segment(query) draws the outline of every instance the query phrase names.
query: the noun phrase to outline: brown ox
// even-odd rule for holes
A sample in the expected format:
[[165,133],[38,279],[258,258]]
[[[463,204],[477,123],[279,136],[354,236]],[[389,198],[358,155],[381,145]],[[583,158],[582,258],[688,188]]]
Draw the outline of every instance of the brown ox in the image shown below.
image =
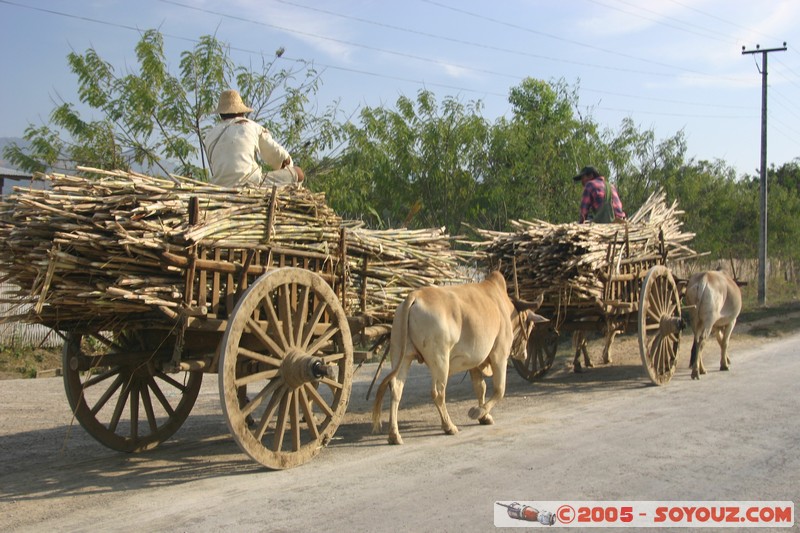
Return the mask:
[[[532,304],[509,299],[506,283],[501,273],[493,272],[483,282],[447,287],[426,287],[412,292],[398,308],[394,318],[390,343],[392,370],[381,383],[377,391],[373,412],[373,432],[380,432],[382,399],[387,387],[391,384],[392,394],[389,439],[389,444],[403,444],[398,427],[398,409],[411,361],[415,359],[428,365],[432,376],[432,397],[440,415],[444,432],[450,435],[456,434],[458,430],[449,417],[445,403],[445,393],[448,376],[468,370],[479,405],[470,409],[469,416],[483,424],[492,424],[491,408],[504,396],[507,363],[512,347],[526,357],[526,339],[534,323],[548,320],[527,310],[537,309],[542,301]],[[492,371],[493,395],[485,402],[486,385],[483,378],[483,371]]]
[[700,375],[706,373],[702,359],[702,353],[705,341],[714,333],[721,349],[720,371],[729,370],[730,360],[727,354],[728,343],[742,306],[741,292],[736,282],[722,271],[708,271],[692,275],[688,282],[686,292],[686,301],[689,306],[694,337],[690,362],[692,379],[700,379]]

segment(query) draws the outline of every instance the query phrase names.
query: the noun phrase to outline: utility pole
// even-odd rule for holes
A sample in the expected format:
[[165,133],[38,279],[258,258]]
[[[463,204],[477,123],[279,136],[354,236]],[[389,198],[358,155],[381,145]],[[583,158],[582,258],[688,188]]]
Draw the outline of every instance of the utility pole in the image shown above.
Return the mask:
[[742,55],[762,53],[762,65],[761,69],[762,79],[761,139],[760,186],[760,216],[758,261],[759,265],[758,278],[758,304],[762,306],[766,305],[767,235],[767,207],[768,203],[767,178],[767,63],[768,53],[787,50],[785,41],[782,48],[760,49],[760,45],[756,45],[756,49],[747,51],[743,45],[742,50]]

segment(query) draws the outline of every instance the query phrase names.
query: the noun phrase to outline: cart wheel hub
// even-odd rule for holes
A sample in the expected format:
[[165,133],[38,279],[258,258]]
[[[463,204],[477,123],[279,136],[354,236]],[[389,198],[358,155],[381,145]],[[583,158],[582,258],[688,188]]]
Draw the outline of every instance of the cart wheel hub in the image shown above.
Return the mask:
[[663,336],[671,334],[677,334],[683,329],[684,325],[683,320],[679,317],[675,317],[666,315],[661,318],[659,325],[659,334]]
[[281,375],[288,386],[292,388],[297,388],[308,382],[316,381],[324,377],[331,377],[332,368],[326,365],[321,358],[308,355],[298,350],[291,350],[282,361],[281,368]]

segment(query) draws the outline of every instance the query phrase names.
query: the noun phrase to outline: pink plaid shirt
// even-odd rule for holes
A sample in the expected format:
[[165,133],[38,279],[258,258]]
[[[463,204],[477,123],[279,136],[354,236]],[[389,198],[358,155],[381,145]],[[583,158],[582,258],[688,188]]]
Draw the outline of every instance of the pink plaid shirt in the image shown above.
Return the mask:
[[[605,177],[601,176],[590,180],[586,184],[584,188],[581,202],[579,223],[585,223],[590,213],[594,213],[602,207],[606,194],[605,187]],[[616,189],[613,185],[611,185],[612,199],[612,207],[614,212],[615,218],[624,218],[626,217]]]

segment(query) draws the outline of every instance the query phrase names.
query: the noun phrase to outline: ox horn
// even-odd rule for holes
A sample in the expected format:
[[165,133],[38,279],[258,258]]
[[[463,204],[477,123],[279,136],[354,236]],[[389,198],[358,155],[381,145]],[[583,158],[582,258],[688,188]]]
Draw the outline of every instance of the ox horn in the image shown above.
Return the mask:
[[535,301],[528,301],[513,297],[511,299],[513,303],[516,310],[520,312],[527,310],[537,310],[541,307],[544,298],[544,294],[540,293]]

